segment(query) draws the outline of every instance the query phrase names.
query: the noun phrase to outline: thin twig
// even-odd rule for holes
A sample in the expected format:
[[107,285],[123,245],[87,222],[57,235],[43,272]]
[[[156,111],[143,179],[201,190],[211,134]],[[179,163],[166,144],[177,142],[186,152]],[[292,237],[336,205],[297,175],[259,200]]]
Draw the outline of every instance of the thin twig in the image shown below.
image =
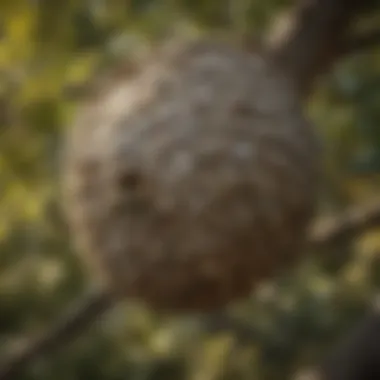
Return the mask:
[[353,239],[362,233],[372,228],[380,226],[380,201],[378,201],[366,206],[356,206],[351,208],[342,214],[343,215],[327,218],[323,218],[315,224],[310,234],[309,242],[312,247],[319,249],[334,245],[340,242]]
[[0,380],[5,380],[14,379],[14,376],[25,367],[25,365],[37,358],[48,353],[69,341],[80,333],[85,328],[111,306],[113,302],[112,298],[106,293],[97,290],[89,294],[85,295],[83,299],[63,318],[56,325],[44,332],[38,337],[30,342],[19,351],[15,353],[9,358],[5,362],[0,368]]

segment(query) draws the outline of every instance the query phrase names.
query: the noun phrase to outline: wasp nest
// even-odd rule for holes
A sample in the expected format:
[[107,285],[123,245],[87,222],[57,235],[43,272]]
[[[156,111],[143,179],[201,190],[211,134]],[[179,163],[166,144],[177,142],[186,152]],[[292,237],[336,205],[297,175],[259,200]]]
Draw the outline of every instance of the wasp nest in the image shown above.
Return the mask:
[[156,309],[172,311],[205,311],[221,308],[231,301],[247,296],[256,284],[292,263],[298,256],[304,242],[305,231],[313,210],[316,174],[316,146],[313,134],[303,116],[296,96],[288,82],[270,61],[258,53],[250,53],[236,45],[212,41],[201,41],[189,43],[158,56],[144,67],[133,79],[121,81],[82,110],[69,134],[64,162],[64,202],[73,236],[90,265],[94,266],[107,286],[119,296],[139,299]]

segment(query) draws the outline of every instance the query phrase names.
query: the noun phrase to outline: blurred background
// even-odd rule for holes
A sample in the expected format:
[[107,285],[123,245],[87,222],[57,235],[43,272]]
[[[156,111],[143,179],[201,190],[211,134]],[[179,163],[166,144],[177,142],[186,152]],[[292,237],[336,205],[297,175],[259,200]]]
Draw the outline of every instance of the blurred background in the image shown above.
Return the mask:
[[[1,0],[0,5],[0,358],[11,352],[29,335],[41,330],[62,315],[69,305],[83,293],[90,281],[73,249],[59,208],[59,151],[63,133],[81,99],[92,93],[91,83],[110,67],[125,69],[125,60],[135,60],[157,42],[174,33],[207,33],[210,29],[233,34],[248,33],[260,38],[266,36],[275,15],[284,10],[293,2],[281,0],[71,0]],[[267,284],[249,300],[232,308],[230,313],[258,334],[239,334],[233,329],[201,330],[193,318],[173,318],[157,315],[128,302],[115,308],[79,337],[48,358],[37,360],[18,379],[60,380],[93,379],[169,380],[173,379],[207,380],[284,379],[296,370],[318,362],[331,344],[360,318],[371,301],[380,282],[380,230],[373,229],[351,242],[341,242],[323,250],[322,254],[305,254],[305,258],[295,270]],[[324,143],[324,179],[320,193],[319,216],[339,213],[349,206],[375,199],[380,187],[380,48],[343,60],[323,79],[311,98],[307,111]],[[380,10],[365,21],[361,28],[380,23]]]

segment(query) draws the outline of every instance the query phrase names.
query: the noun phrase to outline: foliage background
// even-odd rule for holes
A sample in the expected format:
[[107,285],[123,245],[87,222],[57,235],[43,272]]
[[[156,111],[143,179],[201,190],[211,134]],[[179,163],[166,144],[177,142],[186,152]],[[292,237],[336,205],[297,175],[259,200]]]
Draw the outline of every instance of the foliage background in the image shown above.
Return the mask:
[[[59,211],[59,152],[62,133],[82,97],[91,92],[91,78],[124,60],[139,57],[149,45],[175,32],[202,33],[216,29],[228,34],[249,33],[260,38],[266,35],[274,16],[293,2],[283,0],[256,1],[252,0],[38,0],[1,0],[0,5],[0,358],[12,351],[25,337],[38,331],[60,316],[70,303],[82,293],[90,281],[71,247],[66,228]],[[206,332],[199,328],[196,317],[178,319],[156,315],[129,303],[117,307],[77,340],[45,360],[39,360],[20,376],[20,380],[33,379],[47,380],[104,379],[158,380],[183,379],[206,380],[283,379],[301,367],[318,362],[328,347],[362,315],[380,283],[380,231],[373,230],[350,244],[341,244],[320,255],[307,255],[299,268],[268,284],[244,304],[234,306],[230,312],[243,322],[261,332],[256,339],[236,334],[232,331]],[[325,180],[321,189],[320,214],[337,212],[352,204],[365,202],[378,194],[380,175],[380,49],[373,50],[343,60],[322,82],[311,100],[308,112],[324,141]],[[358,29],[379,23],[380,13],[358,24]]]

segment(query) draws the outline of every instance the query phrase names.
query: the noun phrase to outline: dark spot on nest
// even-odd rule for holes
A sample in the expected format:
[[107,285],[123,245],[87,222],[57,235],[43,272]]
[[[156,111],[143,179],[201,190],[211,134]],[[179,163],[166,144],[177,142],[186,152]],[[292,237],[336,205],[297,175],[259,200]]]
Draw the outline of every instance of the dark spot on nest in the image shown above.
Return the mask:
[[134,171],[130,171],[130,172],[123,173],[118,179],[118,183],[120,187],[122,190],[135,191],[138,189],[141,184],[141,177],[138,173]]

